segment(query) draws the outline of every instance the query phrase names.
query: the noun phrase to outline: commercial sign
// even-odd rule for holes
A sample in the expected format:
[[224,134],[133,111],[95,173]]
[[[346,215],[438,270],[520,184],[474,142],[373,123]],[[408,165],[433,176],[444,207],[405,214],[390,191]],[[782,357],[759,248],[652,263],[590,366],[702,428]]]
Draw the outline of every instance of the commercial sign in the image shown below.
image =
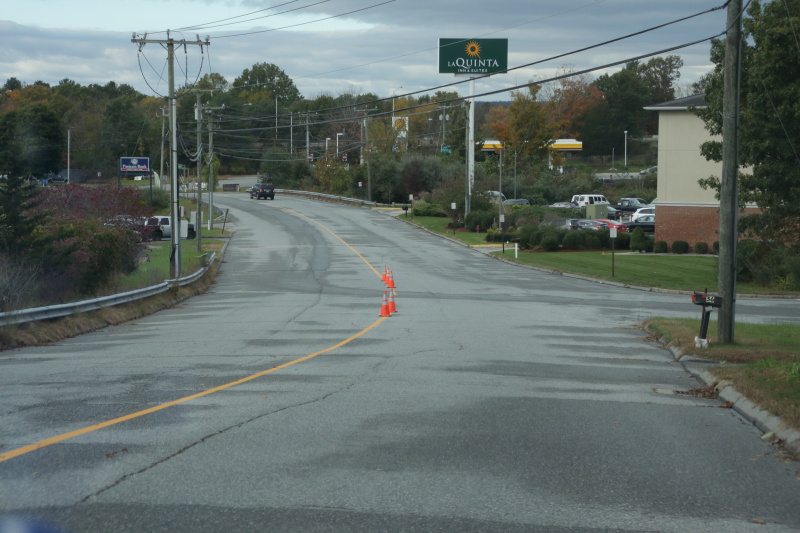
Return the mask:
[[129,172],[150,172],[150,159],[147,157],[120,157],[120,171]]
[[450,73],[466,75],[474,74],[481,75],[498,73],[508,71],[508,39],[467,39],[439,38],[439,73]]

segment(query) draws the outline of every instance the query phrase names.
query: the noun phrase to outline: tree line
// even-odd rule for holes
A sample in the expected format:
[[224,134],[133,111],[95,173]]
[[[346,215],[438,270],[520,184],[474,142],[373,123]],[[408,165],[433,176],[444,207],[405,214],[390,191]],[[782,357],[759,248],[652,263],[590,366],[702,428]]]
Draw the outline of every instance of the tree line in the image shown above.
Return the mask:
[[[260,174],[278,187],[307,189],[385,202],[406,202],[410,195],[438,205],[447,213],[454,201],[463,212],[468,106],[456,90],[438,90],[434,94],[386,96],[352,91],[306,98],[277,64],[257,63],[230,82],[215,72],[178,91],[177,114],[181,177],[194,180],[198,161],[222,174]],[[633,180],[616,190],[594,179],[593,161],[604,163],[624,149],[645,164],[655,164],[656,150],[646,137],[657,132],[657,117],[642,108],[676,98],[683,61],[676,55],[629,63],[613,74],[577,75],[566,65],[555,82],[512,92],[508,102],[476,102],[477,140],[496,139],[504,142],[504,153],[476,152],[475,191],[494,190],[541,205],[563,200],[590,189],[610,197],[629,196],[654,198],[655,179]],[[22,254],[11,247],[19,230],[38,226],[23,224],[25,216],[46,212],[33,205],[40,200],[31,188],[29,205],[19,196],[28,179],[64,169],[69,156],[71,171],[89,184],[113,187],[117,182],[119,157],[149,157],[154,168],[159,168],[164,140],[166,101],[162,96],[145,96],[126,84],[80,85],[66,78],[53,86],[37,81],[30,85],[10,77],[0,91],[0,177],[0,208],[0,254]],[[764,243],[783,243],[784,250],[795,251],[800,235],[798,188],[800,125],[796,100],[800,78],[793,27],[798,26],[798,0],[787,0],[782,7],[753,1],[748,11],[742,70],[742,163],[753,171],[740,179],[741,201],[759,204],[758,216],[741,218],[742,230]],[[710,48],[715,70],[692,86],[690,93],[704,93],[709,107],[697,111],[712,134],[720,132],[722,47],[717,41]],[[567,161],[563,172],[553,169],[564,163],[551,149],[553,139],[574,138],[583,142],[583,164]],[[703,145],[703,153],[713,160],[721,153],[718,140]],[[199,131],[205,151],[199,159],[196,150]],[[702,181],[705,187],[719,187],[714,176]],[[208,157],[209,136],[213,134],[213,160]],[[48,233],[55,240],[61,230],[75,231],[76,226]],[[761,258],[770,256],[760,251],[747,256]],[[481,209],[479,197],[472,208]]]

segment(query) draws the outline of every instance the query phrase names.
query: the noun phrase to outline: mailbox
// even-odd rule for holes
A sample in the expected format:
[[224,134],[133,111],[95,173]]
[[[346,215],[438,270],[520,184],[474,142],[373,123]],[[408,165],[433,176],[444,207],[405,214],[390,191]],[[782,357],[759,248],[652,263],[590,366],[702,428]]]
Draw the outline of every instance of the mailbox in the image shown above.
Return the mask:
[[702,310],[701,325],[699,334],[695,339],[695,345],[699,348],[708,348],[707,334],[710,314],[711,314],[711,308],[721,308],[723,303],[723,297],[715,295],[710,295],[706,292],[693,292],[692,297],[692,302],[696,305],[702,306]]
[[692,302],[697,305],[713,307],[717,308],[722,307],[723,299],[721,296],[711,295],[704,293],[694,292],[692,295]]

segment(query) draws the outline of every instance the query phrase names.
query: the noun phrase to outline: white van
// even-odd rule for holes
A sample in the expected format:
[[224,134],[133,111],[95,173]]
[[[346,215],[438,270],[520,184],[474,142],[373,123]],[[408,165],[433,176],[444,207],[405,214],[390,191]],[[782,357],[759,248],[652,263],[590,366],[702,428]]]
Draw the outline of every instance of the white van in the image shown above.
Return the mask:
[[608,205],[609,203],[605,197],[605,196],[597,194],[586,194],[582,195],[573,195],[571,202],[579,206],[591,205],[598,204],[604,204]]
[[503,204],[507,199],[504,194],[498,191],[486,191],[486,194],[491,202],[495,204]]

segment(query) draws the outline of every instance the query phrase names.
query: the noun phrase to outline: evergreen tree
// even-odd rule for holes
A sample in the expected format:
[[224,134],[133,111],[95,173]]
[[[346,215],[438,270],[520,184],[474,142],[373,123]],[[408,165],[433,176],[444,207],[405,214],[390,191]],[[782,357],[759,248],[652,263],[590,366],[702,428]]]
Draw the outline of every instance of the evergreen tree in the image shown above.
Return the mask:
[[[800,0],[765,3],[754,0],[744,21],[739,130],[739,164],[751,169],[753,173],[741,173],[739,179],[739,204],[755,203],[761,210],[757,213],[740,218],[740,231],[752,231],[764,241],[794,243],[800,241],[800,107],[797,96],[800,92],[800,47],[795,29],[800,27]],[[704,84],[707,107],[696,111],[712,135],[720,135],[722,130],[724,42],[712,42],[711,60],[717,65]],[[701,151],[710,160],[721,161],[722,140],[704,142]],[[719,177],[714,176],[701,181],[701,185],[719,190]]]
[[45,215],[35,213],[33,209],[39,205],[39,187],[17,174],[9,174],[6,178],[0,181],[0,252],[6,252],[12,255],[19,255],[35,246],[33,236],[36,228]]

